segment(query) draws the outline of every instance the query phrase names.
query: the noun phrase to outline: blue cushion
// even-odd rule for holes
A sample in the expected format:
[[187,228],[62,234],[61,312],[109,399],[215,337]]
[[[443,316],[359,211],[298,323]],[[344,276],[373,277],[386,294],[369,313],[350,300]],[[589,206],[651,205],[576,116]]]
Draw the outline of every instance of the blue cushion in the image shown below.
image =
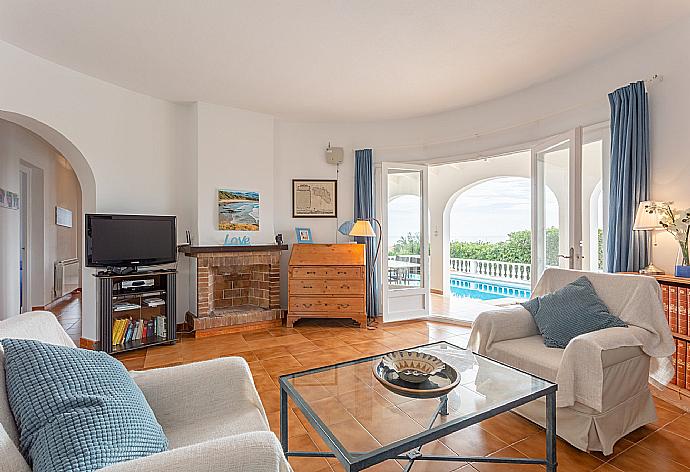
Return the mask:
[[587,277],[583,276],[573,282],[552,293],[521,303],[532,315],[547,347],[565,348],[572,339],[580,335],[606,328],[615,327],[627,327],[626,323],[610,313],[604,302],[599,298],[590,281]]
[[105,353],[47,344],[32,340],[4,339],[1,342],[5,352],[6,387],[9,403],[19,430],[20,450],[35,472],[91,471],[119,462],[134,459],[167,450],[167,440],[143,394],[133,381],[122,364]]

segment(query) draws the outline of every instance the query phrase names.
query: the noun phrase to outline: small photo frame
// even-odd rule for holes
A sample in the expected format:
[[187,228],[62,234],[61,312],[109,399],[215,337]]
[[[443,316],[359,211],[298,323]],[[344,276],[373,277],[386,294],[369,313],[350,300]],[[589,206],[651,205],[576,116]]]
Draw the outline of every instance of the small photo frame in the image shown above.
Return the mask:
[[297,243],[302,244],[309,244],[313,243],[311,229],[309,228],[295,228],[296,235],[297,239]]

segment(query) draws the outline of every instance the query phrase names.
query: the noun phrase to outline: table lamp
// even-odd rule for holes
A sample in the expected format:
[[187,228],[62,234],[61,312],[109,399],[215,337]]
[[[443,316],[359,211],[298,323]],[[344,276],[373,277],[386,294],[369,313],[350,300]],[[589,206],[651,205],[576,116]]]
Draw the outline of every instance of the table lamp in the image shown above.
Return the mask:
[[[649,201],[644,201],[639,204],[636,215],[633,230],[640,231],[652,231],[652,244],[654,247],[657,245],[655,231],[664,229],[660,222],[660,219],[655,209],[656,207],[655,202]],[[639,270],[639,274],[650,275],[661,275],[665,273],[664,271],[657,267],[652,263],[650,257],[650,262],[648,266],[643,269]]]

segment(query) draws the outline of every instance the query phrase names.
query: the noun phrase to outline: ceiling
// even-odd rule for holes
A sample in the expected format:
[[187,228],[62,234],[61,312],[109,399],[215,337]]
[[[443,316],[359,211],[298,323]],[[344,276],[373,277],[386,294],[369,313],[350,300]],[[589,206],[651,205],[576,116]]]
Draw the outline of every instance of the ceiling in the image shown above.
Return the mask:
[[287,119],[322,121],[363,121],[392,119],[431,114],[488,100],[558,76],[663,28],[690,13],[690,0],[286,0],[0,0],[0,39],[66,67],[142,93],[174,101],[203,101],[268,113]]

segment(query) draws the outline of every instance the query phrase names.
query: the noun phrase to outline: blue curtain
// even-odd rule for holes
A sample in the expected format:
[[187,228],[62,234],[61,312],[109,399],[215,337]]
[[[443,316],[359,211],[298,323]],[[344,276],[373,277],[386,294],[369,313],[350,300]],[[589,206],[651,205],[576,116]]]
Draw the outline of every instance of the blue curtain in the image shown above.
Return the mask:
[[648,99],[644,83],[639,81],[609,93],[611,116],[610,122],[611,142],[610,192],[606,267],[609,272],[636,271],[646,266],[648,261],[648,238],[645,231],[633,231],[634,219],[639,202],[649,200],[650,167],[649,120]]
[[[355,150],[355,171],[354,194],[354,219],[370,219],[375,217],[374,192],[373,183],[374,175],[372,149]],[[377,242],[377,238],[356,238],[358,243],[366,243],[367,283],[367,314],[370,319],[375,317],[378,313],[379,288],[375,272],[370,269],[374,266],[375,260],[374,260]],[[372,222],[376,231],[378,226]]]

